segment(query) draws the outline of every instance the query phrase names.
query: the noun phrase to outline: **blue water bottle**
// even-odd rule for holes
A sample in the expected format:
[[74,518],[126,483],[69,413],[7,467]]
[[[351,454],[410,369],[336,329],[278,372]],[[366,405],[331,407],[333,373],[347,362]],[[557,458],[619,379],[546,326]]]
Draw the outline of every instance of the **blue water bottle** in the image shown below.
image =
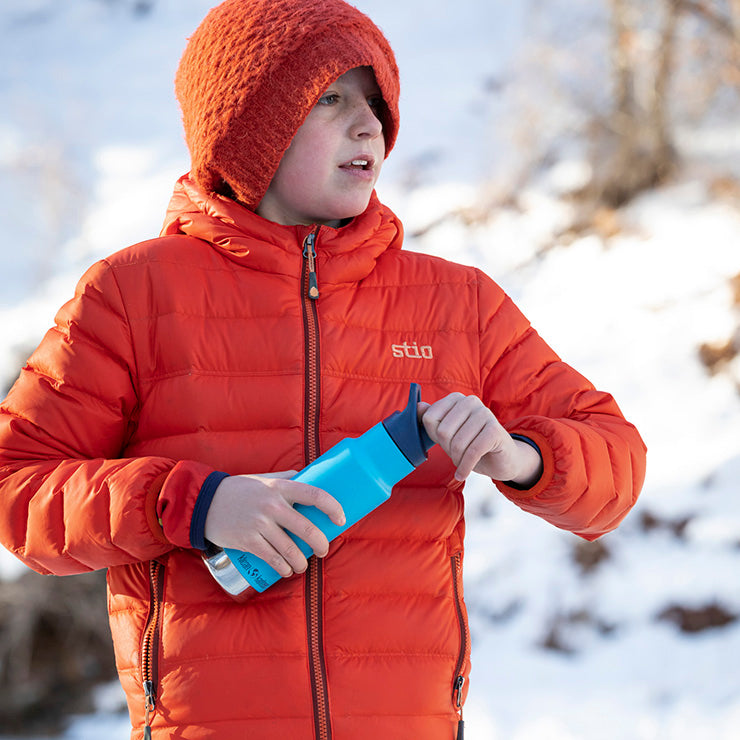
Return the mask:
[[[293,477],[293,479],[322,488],[339,501],[345,513],[346,523],[342,526],[335,525],[327,515],[315,507],[295,504],[296,509],[323,531],[330,542],[388,499],[394,486],[427,459],[427,453],[434,443],[417,419],[417,406],[420,400],[420,385],[411,383],[408,403],[404,410],[395,412],[357,438],[345,438]],[[253,591],[262,592],[281,578],[278,572],[260,558],[248,552],[212,547],[203,554],[205,563],[216,580],[228,593],[237,598],[249,596]],[[287,532],[307,558],[312,555],[312,548],[293,533]]]

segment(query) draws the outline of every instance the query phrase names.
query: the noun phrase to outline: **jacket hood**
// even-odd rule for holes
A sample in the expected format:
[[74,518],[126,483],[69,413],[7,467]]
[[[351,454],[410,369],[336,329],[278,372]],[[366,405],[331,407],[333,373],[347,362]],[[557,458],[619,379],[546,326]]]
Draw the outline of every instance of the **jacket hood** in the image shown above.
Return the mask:
[[396,215],[379,201],[374,191],[366,210],[345,226],[337,229],[326,226],[306,225],[285,226],[267,220],[227,197],[207,192],[192,180],[188,174],[178,179],[160,236],[183,234],[207,241],[231,259],[253,269],[299,277],[302,265],[303,242],[307,234],[318,229],[317,246],[317,269],[322,285],[360,281],[371,273],[378,259],[389,249],[400,249],[403,241],[403,227]]

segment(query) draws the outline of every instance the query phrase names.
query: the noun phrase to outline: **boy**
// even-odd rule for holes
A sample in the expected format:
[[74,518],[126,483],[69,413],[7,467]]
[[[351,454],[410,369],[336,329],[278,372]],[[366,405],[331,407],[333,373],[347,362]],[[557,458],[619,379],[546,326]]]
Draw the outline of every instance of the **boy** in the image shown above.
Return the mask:
[[[119,674],[128,698],[134,738],[308,738],[362,740],[383,737],[434,740],[461,736],[470,644],[462,590],[463,482],[472,470],[488,476],[518,506],[591,540],[615,527],[634,503],[644,476],[644,445],[610,398],[557,358],[498,287],[477,270],[402,250],[402,227],[393,213],[376,199],[373,188],[398,130],[398,74],[392,51],[372,21],[341,0],[228,0],[212,10],[188,43],[176,81],[193,169],[178,182],[160,238],[126,249],[90,268],[0,408],[0,536],[7,547],[39,572],[63,574],[108,567],[109,609]],[[418,409],[425,427],[438,444],[425,464],[396,487],[392,499],[331,544],[293,508],[295,502],[314,504],[341,524],[342,508],[325,492],[288,478],[344,436],[355,436],[403,405],[410,381],[420,381],[426,402]],[[199,554],[210,544],[248,550],[268,560],[286,579],[245,603],[233,602],[210,577]],[[306,560],[285,533],[286,528],[309,542],[316,556]],[[426,351],[399,355],[393,347],[415,345]]]

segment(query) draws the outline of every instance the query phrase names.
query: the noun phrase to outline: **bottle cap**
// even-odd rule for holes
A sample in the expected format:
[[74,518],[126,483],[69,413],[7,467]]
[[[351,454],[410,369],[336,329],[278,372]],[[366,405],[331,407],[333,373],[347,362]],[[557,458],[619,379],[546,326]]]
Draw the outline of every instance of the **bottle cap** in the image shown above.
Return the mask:
[[396,411],[385,419],[382,423],[386,431],[398,448],[413,466],[416,467],[426,460],[428,450],[435,444],[429,436],[423,426],[418,419],[417,406],[421,399],[420,385],[413,382],[410,386],[409,398],[406,408],[402,411]]

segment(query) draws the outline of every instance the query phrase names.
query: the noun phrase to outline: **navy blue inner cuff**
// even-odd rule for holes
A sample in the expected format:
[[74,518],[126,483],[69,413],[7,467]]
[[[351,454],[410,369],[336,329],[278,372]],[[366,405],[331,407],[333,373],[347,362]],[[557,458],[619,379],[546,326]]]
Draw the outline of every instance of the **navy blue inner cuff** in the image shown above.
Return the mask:
[[210,474],[205,480],[198,495],[193,511],[190,528],[190,541],[193,548],[201,550],[206,550],[208,546],[205,536],[205,523],[209,508],[218,486],[224,478],[229,477],[227,473],[217,471]]

